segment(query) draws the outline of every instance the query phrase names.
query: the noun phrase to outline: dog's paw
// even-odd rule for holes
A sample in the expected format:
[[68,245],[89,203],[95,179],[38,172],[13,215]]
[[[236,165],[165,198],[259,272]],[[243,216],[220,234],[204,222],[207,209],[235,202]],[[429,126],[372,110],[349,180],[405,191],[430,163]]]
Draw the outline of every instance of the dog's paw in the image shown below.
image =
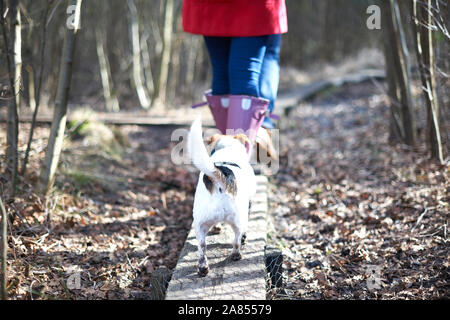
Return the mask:
[[203,267],[198,267],[198,275],[202,277],[204,277],[208,274],[209,270],[209,267],[207,266]]
[[234,252],[236,253],[232,253],[231,258],[233,261],[237,261],[243,258],[242,257],[242,256],[240,252]]

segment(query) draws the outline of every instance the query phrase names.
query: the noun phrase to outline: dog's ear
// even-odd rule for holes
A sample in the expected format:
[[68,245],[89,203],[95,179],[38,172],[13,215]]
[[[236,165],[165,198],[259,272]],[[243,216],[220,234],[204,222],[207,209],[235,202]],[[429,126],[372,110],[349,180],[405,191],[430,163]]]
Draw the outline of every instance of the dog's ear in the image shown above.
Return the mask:
[[221,135],[219,134],[215,134],[211,136],[206,138],[205,141],[207,145],[208,143],[208,145],[212,143],[214,143],[214,144],[219,140]]
[[219,141],[222,136],[222,135],[219,134],[215,134],[205,139],[206,144],[208,144],[210,150],[213,150],[217,142]]
[[247,135],[240,133],[242,134],[239,134],[235,135],[232,137],[240,142],[246,147],[251,145],[251,142]]

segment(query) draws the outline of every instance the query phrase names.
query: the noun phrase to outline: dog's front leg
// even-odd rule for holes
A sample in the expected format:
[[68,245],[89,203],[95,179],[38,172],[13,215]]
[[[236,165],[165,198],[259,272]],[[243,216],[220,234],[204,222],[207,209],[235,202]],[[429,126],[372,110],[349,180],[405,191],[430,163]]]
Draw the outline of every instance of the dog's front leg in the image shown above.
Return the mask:
[[206,235],[209,228],[208,226],[202,225],[197,228],[196,229],[196,236],[198,244],[198,274],[203,277],[207,275],[209,270],[208,263],[206,255]]

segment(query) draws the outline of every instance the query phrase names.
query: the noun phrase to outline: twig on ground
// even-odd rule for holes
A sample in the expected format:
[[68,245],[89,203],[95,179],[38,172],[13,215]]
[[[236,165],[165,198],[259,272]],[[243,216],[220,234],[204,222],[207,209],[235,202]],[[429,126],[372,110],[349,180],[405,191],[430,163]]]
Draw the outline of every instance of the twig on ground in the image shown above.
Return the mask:
[[444,228],[444,224],[443,226],[438,227],[435,232],[424,234],[419,234],[419,237],[429,237],[429,236],[431,237],[439,233],[441,230],[442,229]]
[[129,265],[133,271],[134,272],[138,272],[133,266],[129,258],[128,253],[126,253],[126,255],[127,261]]
[[33,297],[32,291],[33,293],[32,287],[34,283],[36,280],[32,280],[32,282],[31,282],[29,290],[30,294],[30,299],[33,300],[34,300]]
[[428,211],[429,210],[433,210],[436,208],[434,207],[427,207],[422,213],[417,220],[416,224],[415,225],[412,229],[411,231],[414,231],[418,226],[421,222],[424,217]]

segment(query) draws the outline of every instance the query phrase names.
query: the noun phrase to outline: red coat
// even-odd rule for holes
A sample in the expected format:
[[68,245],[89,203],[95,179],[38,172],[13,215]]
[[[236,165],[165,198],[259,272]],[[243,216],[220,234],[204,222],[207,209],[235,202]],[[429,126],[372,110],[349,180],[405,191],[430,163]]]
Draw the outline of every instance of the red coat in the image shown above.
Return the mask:
[[184,31],[195,34],[210,36],[255,36],[286,33],[288,29],[285,0],[183,0],[182,14],[183,26]]

